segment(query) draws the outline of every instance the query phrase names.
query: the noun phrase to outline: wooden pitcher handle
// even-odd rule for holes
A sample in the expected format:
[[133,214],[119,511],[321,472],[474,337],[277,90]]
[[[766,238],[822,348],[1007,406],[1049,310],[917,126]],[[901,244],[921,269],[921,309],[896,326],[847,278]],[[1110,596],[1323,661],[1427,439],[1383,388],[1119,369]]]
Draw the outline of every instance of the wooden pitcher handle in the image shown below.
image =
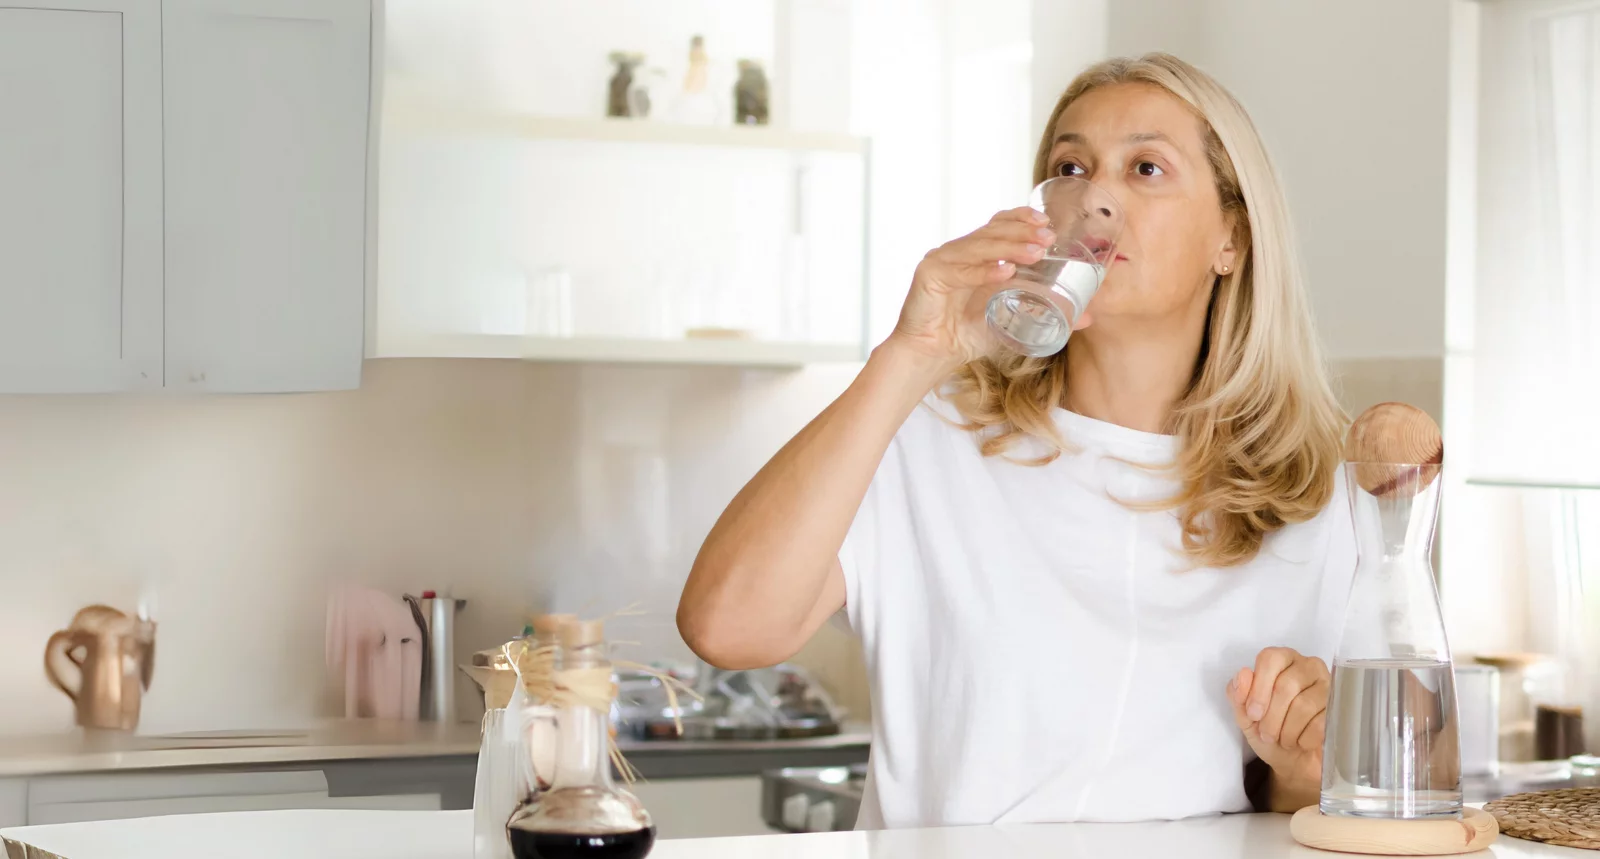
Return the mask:
[[[72,654],[76,647],[74,631],[61,630],[54,633],[48,640],[44,656],[44,663],[46,674],[53,684],[76,703],[82,686],[82,663]],[[61,675],[60,668],[63,659],[78,668],[77,682],[75,687],[69,687]]]

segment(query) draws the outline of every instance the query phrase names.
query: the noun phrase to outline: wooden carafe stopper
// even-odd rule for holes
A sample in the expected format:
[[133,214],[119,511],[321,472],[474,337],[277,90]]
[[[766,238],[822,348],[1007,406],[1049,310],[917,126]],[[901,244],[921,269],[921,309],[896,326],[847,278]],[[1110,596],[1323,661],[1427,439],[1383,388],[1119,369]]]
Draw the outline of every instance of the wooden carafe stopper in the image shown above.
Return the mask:
[[1419,492],[1436,479],[1443,461],[1442,435],[1436,422],[1424,411],[1405,403],[1387,402],[1371,407],[1358,416],[1347,433],[1344,455],[1347,462],[1354,464],[1356,481],[1366,491],[1377,496]]
[[531,624],[537,642],[542,645],[555,643],[558,639],[559,631],[566,625],[577,621],[577,616],[573,614],[541,614],[533,618]]
[[563,648],[572,649],[595,646],[604,642],[604,620],[578,620],[574,619],[562,625],[558,632],[558,640]]

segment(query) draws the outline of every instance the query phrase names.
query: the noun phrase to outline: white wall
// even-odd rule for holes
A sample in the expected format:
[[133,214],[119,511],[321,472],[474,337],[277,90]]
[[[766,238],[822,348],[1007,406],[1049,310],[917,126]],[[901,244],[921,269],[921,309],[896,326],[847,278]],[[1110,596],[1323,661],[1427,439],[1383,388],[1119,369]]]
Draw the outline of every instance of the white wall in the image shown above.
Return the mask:
[[1444,351],[1445,216],[1450,0],[1321,0],[1307,3],[1276,0],[1116,0],[1103,5],[1087,0],[1035,0],[1035,19],[1054,18],[1055,30],[1041,29],[1036,56],[1045,59],[1044,38],[1062,39],[1055,63],[1035,62],[1036,114],[1065,86],[1061,65],[1085,66],[1084,51],[1065,47],[1086,41],[1076,30],[1105,16],[1107,53],[1136,54],[1158,49],[1175,53],[1213,74],[1245,104],[1266,141],[1284,181],[1303,253],[1321,334],[1333,359],[1442,358]]

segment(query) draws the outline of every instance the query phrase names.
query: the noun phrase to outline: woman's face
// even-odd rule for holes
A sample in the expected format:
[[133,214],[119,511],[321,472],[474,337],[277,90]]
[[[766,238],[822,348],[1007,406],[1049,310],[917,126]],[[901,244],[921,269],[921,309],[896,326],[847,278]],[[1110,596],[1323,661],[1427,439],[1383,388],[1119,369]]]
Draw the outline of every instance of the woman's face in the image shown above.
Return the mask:
[[1083,176],[1111,193],[1123,207],[1125,218],[1116,257],[1081,324],[1114,325],[1124,320],[1148,322],[1164,319],[1186,320],[1197,316],[1203,321],[1215,275],[1237,265],[1230,239],[1231,225],[1223,214],[1204,143],[1202,123],[1183,102],[1157,86],[1142,84],[1119,84],[1095,89],[1076,99],[1059,118],[1048,164],[1050,176]]

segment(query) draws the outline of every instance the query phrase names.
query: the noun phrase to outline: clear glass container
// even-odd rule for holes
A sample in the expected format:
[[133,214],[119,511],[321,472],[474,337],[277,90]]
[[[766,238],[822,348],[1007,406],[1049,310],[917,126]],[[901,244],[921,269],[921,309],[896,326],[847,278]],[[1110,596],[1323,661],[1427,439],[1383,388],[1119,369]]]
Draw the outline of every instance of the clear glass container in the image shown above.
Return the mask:
[[1037,262],[1017,265],[1014,277],[987,303],[986,316],[991,331],[1004,347],[1029,357],[1046,357],[1062,351],[1077,321],[1105,279],[1107,269],[1116,257],[1116,244],[1124,223],[1123,209],[1108,191],[1080,177],[1056,177],[1039,184],[1031,193],[1029,205],[1046,216],[1057,239]]
[[1349,463],[1344,468],[1358,546],[1358,561],[1333,668],[1333,688],[1328,710],[1320,807],[1323,814],[1398,819],[1461,817],[1461,762],[1454,676],[1431,559],[1440,490],[1439,464]]
[[[610,753],[610,709],[581,703],[560,703],[546,715],[536,716],[554,724],[558,738],[550,787],[522,806],[511,818],[506,829],[515,859],[580,859],[585,856],[612,859],[642,859],[653,847],[655,831],[651,817],[634,795],[614,783]],[[563,627],[556,674],[557,687],[570,690],[611,684],[611,667],[598,622],[576,622]]]

